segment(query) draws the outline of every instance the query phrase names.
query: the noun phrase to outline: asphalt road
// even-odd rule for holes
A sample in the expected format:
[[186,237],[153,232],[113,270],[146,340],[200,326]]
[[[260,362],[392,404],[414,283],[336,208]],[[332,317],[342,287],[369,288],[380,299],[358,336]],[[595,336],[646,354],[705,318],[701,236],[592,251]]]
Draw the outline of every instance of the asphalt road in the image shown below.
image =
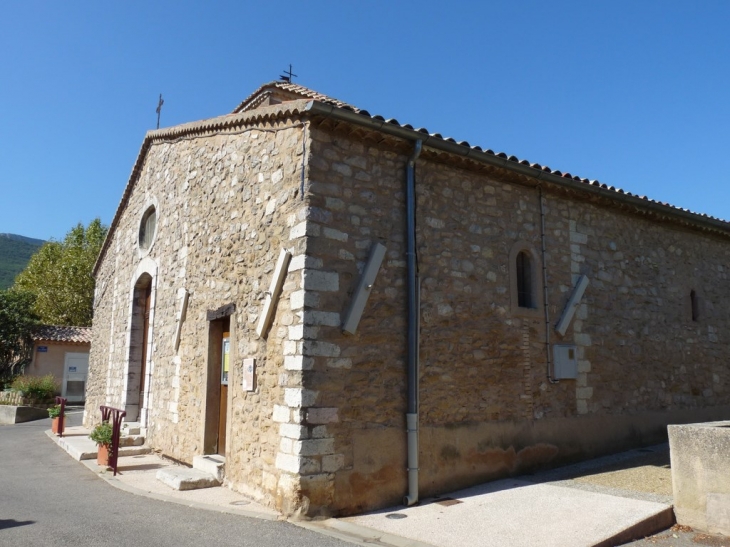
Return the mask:
[[[43,432],[50,427],[50,419],[12,425],[0,425],[0,546],[24,547],[29,546],[118,547],[133,546],[178,547],[204,545],[273,547],[282,546],[352,547],[352,545],[284,522],[268,521],[197,509],[136,496],[114,488],[60,450]],[[81,422],[79,413],[69,416],[71,424]]]

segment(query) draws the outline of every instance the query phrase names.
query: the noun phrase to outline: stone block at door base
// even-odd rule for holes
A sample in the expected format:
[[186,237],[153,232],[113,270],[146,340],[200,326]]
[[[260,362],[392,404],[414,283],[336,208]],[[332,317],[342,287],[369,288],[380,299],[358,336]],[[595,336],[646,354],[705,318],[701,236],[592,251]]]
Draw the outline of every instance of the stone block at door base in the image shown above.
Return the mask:
[[220,455],[214,454],[216,455],[198,455],[193,458],[193,469],[201,471],[213,475],[221,484],[225,476],[225,457]]
[[207,488],[221,485],[220,482],[212,474],[195,469],[179,467],[160,469],[157,473],[156,478],[172,488],[180,491]]

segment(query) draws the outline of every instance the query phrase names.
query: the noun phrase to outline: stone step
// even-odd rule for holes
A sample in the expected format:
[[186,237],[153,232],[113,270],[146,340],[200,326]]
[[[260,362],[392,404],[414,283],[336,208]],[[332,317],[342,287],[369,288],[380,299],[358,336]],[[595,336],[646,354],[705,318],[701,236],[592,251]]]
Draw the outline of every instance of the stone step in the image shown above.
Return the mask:
[[96,443],[90,439],[86,435],[82,436],[73,436],[65,433],[64,437],[58,439],[58,444],[71,455],[71,457],[79,461],[84,460],[95,459],[97,455],[98,449]]
[[120,437],[120,446],[122,447],[137,446],[141,446],[145,444],[145,437],[141,435],[124,435]]
[[215,454],[213,455],[201,455],[193,457],[193,468],[213,475],[221,484],[225,476],[225,457],[220,455]]
[[148,454],[152,452],[152,449],[148,446],[143,445],[139,446],[132,446],[120,447],[119,452],[119,458]]
[[121,435],[128,435],[132,436],[141,435],[141,424],[137,422],[126,422],[122,424]]
[[157,479],[167,485],[176,490],[192,490],[220,486],[220,481],[213,475],[200,470],[184,467],[167,467],[159,470],[156,475]]
[[[96,459],[98,450],[97,444],[86,436],[81,437],[77,436],[67,436],[58,439],[58,444],[75,459],[79,461]],[[140,446],[135,446],[119,447],[119,458],[147,454],[151,453],[151,448],[147,446],[144,445]]]
[[[151,448],[146,446],[133,446],[129,447],[120,447],[119,452],[119,458],[148,454],[151,453]],[[77,459],[83,460],[96,459],[98,450],[98,447],[94,444],[93,450],[86,450],[80,453],[79,457]]]

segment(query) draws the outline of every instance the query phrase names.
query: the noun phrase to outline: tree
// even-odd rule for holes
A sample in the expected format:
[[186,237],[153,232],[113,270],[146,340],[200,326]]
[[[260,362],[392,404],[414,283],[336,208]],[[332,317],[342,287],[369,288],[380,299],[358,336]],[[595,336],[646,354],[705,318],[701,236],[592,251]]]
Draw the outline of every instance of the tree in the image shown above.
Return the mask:
[[39,318],[32,310],[35,299],[34,295],[26,291],[9,289],[0,291],[0,378],[12,376],[17,373],[30,361],[33,346],[32,331],[39,323]]
[[63,241],[51,241],[43,245],[31,259],[26,269],[17,276],[13,288],[30,292],[36,297],[33,309],[38,315],[43,323],[67,326],[91,326],[93,312],[94,282],[92,270],[108,230],[97,217],[86,228],[80,223],[68,232]]

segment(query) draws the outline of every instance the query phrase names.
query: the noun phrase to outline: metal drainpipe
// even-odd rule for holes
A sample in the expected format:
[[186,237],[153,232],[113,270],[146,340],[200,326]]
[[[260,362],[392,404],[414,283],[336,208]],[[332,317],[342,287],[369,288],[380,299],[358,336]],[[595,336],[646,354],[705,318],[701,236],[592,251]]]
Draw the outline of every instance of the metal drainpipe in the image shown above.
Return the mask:
[[550,325],[548,293],[546,255],[545,230],[545,217],[542,188],[539,184],[538,187],[540,207],[541,227],[541,252],[543,280],[543,297],[545,325],[545,341],[547,369],[547,379],[552,385],[560,382],[554,379],[551,374],[550,334]]
[[422,150],[422,140],[415,140],[413,153],[407,162],[406,171],[407,245],[408,305],[408,347],[407,392],[407,412],[406,416],[407,428],[408,480],[408,493],[404,498],[404,505],[411,506],[418,502],[419,491],[418,486],[418,457],[419,453],[418,430],[418,391],[419,311],[418,286],[415,241],[416,232],[415,217],[415,163]]

